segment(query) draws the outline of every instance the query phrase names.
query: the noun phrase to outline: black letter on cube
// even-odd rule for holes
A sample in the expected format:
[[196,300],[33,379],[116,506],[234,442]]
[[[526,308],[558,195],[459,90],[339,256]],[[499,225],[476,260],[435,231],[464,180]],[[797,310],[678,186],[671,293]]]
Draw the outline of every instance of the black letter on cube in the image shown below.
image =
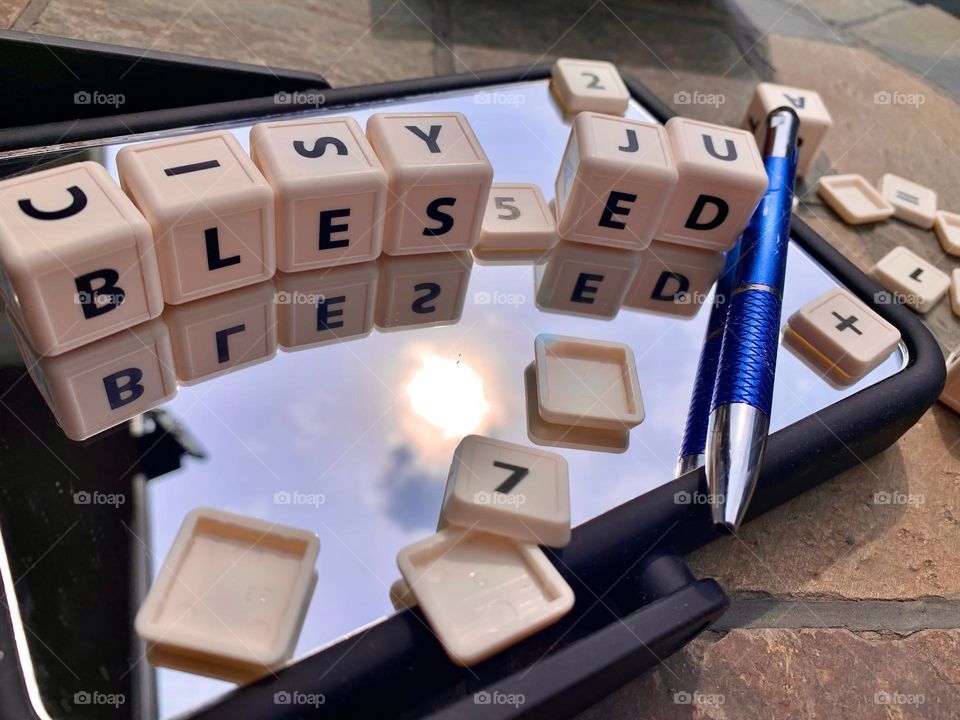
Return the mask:
[[423,236],[437,236],[442,235],[448,232],[453,228],[454,222],[453,217],[446,213],[438,209],[443,206],[454,206],[457,199],[449,197],[442,197],[434,200],[429,204],[426,213],[429,218],[440,223],[439,228],[423,228]]
[[[118,271],[108,268],[85,274],[76,278],[75,283],[78,293],[77,297],[82,309],[85,319],[91,319],[110,311],[121,305],[125,297],[125,291],[116,284],[119,279]],[[101,280],[102,284],[95,288],[93,286],[93,280]],[[99,302],[101,298],[108,299],[103,304]]]
[[115,410],[136,400],[143,394],[144,388],[140,382],[144,373],[138,368],[128,368],[114,373],[103,378],[103,383],[110,407]]
[[321,250],[345,247],[349,245],[349,239],[332,240],[331,235],[336,232],[346,232],[349,226],[346,224],[338,224],[334,225],[331,221],[337,218],[349,217],[350,213],[350,208],[325,211],[321,211],[319,225],[319,249]]
[[215,227],[204,230],[204,234],[208,264],[208,270],[212,271],[218,269],[241,263],[240,255],[236,255],[221,259],[219,246],[218,229]]
[[230,360],[228,341],[229,335],[245,331],[245,324],[241,324],[220,330],[215,333],[217,353],[218,355],[218,363],[224,363]]
[[633,202],[638,198],[635,194],[625,193],[617,191],[612,191],[609,195],[599,222],[600,226],[616,229],[625,229],[626,225],[622,222],[613,218],[614,215],[629,215],[630,209],[619,205],[620,201]]
[[[694,230],[710,230],[720,226],[725,220],[729,212],[729,206],[723,199],[705,194],[700,194],[685,224],[685,227]],[[715,217],[712,220],[702,221],[700,219],[708,203],[714,205],[717,210]]]

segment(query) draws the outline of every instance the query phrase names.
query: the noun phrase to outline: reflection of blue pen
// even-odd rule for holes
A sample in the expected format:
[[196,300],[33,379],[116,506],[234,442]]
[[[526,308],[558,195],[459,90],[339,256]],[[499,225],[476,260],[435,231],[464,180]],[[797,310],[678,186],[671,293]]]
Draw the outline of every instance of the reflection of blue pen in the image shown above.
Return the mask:
[[798,117],[792,109],[784,107],[772,111],[767,118],[764,148],[764,163],[768,177],[768,188],[742,237],[736,283],[729,303],[709,421],[705,464],[714,523],[735,529],[743,518],[759,474],[768,432],[780,327],[781,295],[786,267],[793,189],[796,172]]
[[692,395],[675,475],[679,477],[703,465],[712,395],[714,388],[722,338],[730,295],[733,290],[740,245],[738,241],[727,253],[723,269],[717,281],[714,299],[696,372]]

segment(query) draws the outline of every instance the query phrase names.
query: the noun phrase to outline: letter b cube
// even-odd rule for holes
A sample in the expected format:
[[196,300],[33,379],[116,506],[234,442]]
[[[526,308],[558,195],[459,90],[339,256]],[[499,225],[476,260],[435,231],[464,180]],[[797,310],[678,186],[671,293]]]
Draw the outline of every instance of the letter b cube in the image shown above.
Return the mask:
[[164,307],[150,226],[101,165],[93,162],[80,162],[12,178],[0,183],[0,292],[37,354],[54,356],[158,316]]
[[563,239],[633,250],[645,249],[653,239],[679,177],[666,132],[661,126],[589,112],[576,115],[556,183],[556,200],[559,234]]

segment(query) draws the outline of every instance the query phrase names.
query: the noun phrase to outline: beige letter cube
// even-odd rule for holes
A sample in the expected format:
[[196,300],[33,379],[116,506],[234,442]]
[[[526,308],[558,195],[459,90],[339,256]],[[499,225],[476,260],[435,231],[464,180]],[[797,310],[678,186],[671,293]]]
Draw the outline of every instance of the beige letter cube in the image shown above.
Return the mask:
[[350,266],[292,274],[278,273],[275,279],[280,345],[286,350],[295,350],[325,345],[369,335],[373,329],[376,304],[379,270],[376,263],[368,262]]
[[195,384],[272,358],[278,350],[273,283],[265,282],[181,305],[168,307],[163,317],[171,333],[176,371],[179,381],[185,385]]
[[416,257],[382,257],[378,262],[380,274],[375,324],[381,330],[454,324],[459,322],[462,313],[473,262],[470,252],[458,252]]
[[466,118],[461,113],[376,113],[367,120],[367,135],[388,174],[390,191],[384,229],[383,251],[391,256],[472,249],[478,241],[487,199],[493,176],[493,169]]
[[117,165],[122,185],[153,227],[164,298],[169,303],[181,303],[269,279],[276,271],[273,190],[230,132],[218,131],[130,146],[123,149],[117,154]]
[[657,239],[723,252],[731,248],[745,228],[767,188],[768,178],[753,135],[746,131],[678,117],[673,117],[665,125],[680,180],[673,191],[668,208],[656,235]]
[[559,234],[564,239],[634,250],[644,249],[653,238],[666,210],[678,178],[666,130],[661,126],[594,113],[586,112],[576,115],[555,185]]
[[769,83],[759,83],[755,89],[743,126],[754,133],[759,149],[763,150],[766,119],[770,112],[779,107],[791,107],[797,114],[800,120],[800,126],[798,134],[798,152],[797,175],[802,177],[807,174],[832,123],[831,117],[818,93],[812,90],[791,87]]
[[387,200],[387,175],[356,120],[348,116],[257,124],[250,133],[251,157],[274,189],[276,210],[277,265],[282,272],[293,272],[375,259],[381,252],[384,214]]
[[501,535],[528,542],[562,548],[569,543],[571,535],[568,464],[560,455],[482,436],[471,435],[464,438],[457,447],[447,480],[438,530],[450,524]]
[[0,183],[0,293],[21,323],[23,331],[37,354],[56,355],[158,316],[164,306],[150,226],[99,163],[82,162],[15,177]]
[[83,440],[157,406],[172,398],[177,392],[170,338],[166,327],[161,320],[150,321],[57,356],[40,358],[21,334],[22,329],[11,315],[20,350],[31,376],[66,435],[73,440]]

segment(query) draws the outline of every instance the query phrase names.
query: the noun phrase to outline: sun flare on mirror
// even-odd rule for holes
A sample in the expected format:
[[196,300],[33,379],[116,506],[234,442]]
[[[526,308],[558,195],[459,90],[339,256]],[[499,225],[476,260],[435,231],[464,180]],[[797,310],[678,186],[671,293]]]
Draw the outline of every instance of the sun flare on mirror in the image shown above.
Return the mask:
[[482,379],[478,373],[461,361],[424,354],[421,358],[421,366],[405,389],[413,412],[443,432],[444,437],[459,437],[469,434],[479,428],[490,408],[484,392]]

